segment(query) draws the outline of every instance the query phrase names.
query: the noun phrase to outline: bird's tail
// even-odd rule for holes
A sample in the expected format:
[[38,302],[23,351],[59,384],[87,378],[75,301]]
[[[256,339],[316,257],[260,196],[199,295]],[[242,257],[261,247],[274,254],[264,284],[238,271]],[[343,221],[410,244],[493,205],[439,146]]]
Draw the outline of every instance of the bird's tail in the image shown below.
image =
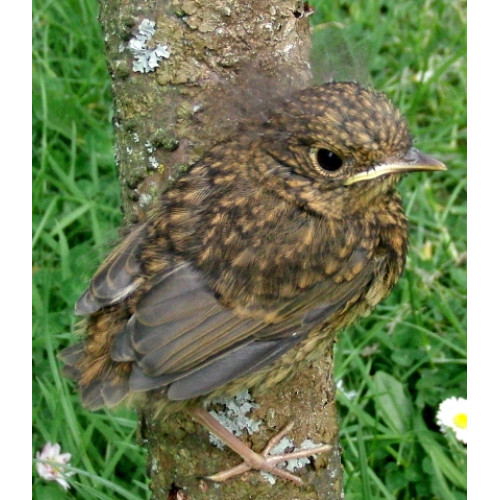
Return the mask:
[[112,323],[106,320],[107,316],[100,313],[96,313],[89,318],[86,327],[88,333],[86,339],[68,347],[60,352],[58,356],[64,364],[62,374],[77,382],[81,396],[83,405],[90,410],[96,410],[103,407],[113,407],[123,402],[129,394],[129,380],[131,368],[131,363],[123,362],[116,362],[111,359],[109,346],[113,342],[116,335],[124,326],[124,317]]

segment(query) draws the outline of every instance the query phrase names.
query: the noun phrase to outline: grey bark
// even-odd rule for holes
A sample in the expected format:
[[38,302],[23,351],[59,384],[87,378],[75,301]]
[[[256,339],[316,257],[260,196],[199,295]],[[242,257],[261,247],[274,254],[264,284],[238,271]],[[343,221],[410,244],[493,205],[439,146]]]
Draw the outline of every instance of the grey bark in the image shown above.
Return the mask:
[[[100,0],[102,24],[115,104],[114,125],[117,159],[120,171],[123,209],[126,224],[140,219],[154,203],[156,196],[212,145],[235,131],[237,121],[248,113],[257,113],[272,96],[307,86],[310,80],[308,57],[310,48],[309,13],[307,3],[288,0],[184,0],[156,1]],[[265,424],[246,441],[258,452],[271,437],[292,419],[296,424],[290,436],[297,444],[308,438],[319,444],[330,443],[336,445],[329,457],[318,457],[314,465],[300,474],[307,485],[301,488],[281,480],[272,486],[255,471],[218,486],[199,478],[237,464],[241,460],[230,451],[221,451],[209,443],[207,433],[186,415],[178,413],[166,422],[159,423],[146,410],[141,417],[141,434],[149,452],[149,472],[153,499],[310,499],[341,499],[342,481],[331,359],[329,355],[267,393],[254,395],[259,408],[251,415]],[[140,26],[150,26],[149,36]]]

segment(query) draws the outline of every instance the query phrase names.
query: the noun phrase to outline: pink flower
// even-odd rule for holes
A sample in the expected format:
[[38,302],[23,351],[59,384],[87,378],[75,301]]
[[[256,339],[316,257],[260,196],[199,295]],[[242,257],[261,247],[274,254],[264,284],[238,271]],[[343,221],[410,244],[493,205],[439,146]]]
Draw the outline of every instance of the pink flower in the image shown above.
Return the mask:
[[71,458],[71,453],[60,453],[61,449],[60,445],[58,443],[52,444],[51,442],[47,442],[41,451],[36,453],[36,457],[37,461],[36,465],[36,469],[39,475],[44,479],[48,481],[55,481],[62,486],[66,491],[70,486],[66,479],[74,473],[63,471]]

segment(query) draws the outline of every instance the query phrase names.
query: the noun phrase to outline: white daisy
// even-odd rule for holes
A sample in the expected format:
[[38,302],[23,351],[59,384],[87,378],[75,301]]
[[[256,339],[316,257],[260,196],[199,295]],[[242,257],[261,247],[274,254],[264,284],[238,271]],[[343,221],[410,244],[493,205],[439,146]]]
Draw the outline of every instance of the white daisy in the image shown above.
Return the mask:
[[47,442],[44,446],[41,452],[36,452],[36,457],[37,461],[36,465],[36,469],[39,475],[44,479],[48,481],[55,481],[62,486],[66,491],[70,486],[66,479],[73,474],[73,472],[65,471],[65,466],[68,465],[71,455],[70,453],[60,453],[61,449],[60,445],[58,443],[52,444],[51,442]]
[[447,428],[452,429],[455,434],[457,439],[464,443],[467,443],[467,399],[452,397],[441,402],[436,418],[438,424],[441,428],[442,432],[445,432]]

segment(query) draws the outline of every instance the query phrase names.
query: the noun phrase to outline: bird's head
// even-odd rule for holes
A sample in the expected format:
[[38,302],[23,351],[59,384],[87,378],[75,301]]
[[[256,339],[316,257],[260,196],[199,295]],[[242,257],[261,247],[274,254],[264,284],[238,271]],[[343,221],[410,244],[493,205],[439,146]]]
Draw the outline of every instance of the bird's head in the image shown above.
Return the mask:
[[403,173],[409,172],[443,170],[447,169],[441,162],[415,148],[404,116],[389,100],[385,94],[366,89],[353,82],[334,82],[300,91],[287,100],[271,117],[268,123],[269,139],[265,146],[267,153],[274,157],[280,167],[270,174],[275,175],[287,185],[287,191],[296,191],[301,201],[311,206],[318,204],[328,211],[330,197],[338,204],[340,199],[355,200],[363,199],[364,203],[371,203],[375,197],[393,190]]

